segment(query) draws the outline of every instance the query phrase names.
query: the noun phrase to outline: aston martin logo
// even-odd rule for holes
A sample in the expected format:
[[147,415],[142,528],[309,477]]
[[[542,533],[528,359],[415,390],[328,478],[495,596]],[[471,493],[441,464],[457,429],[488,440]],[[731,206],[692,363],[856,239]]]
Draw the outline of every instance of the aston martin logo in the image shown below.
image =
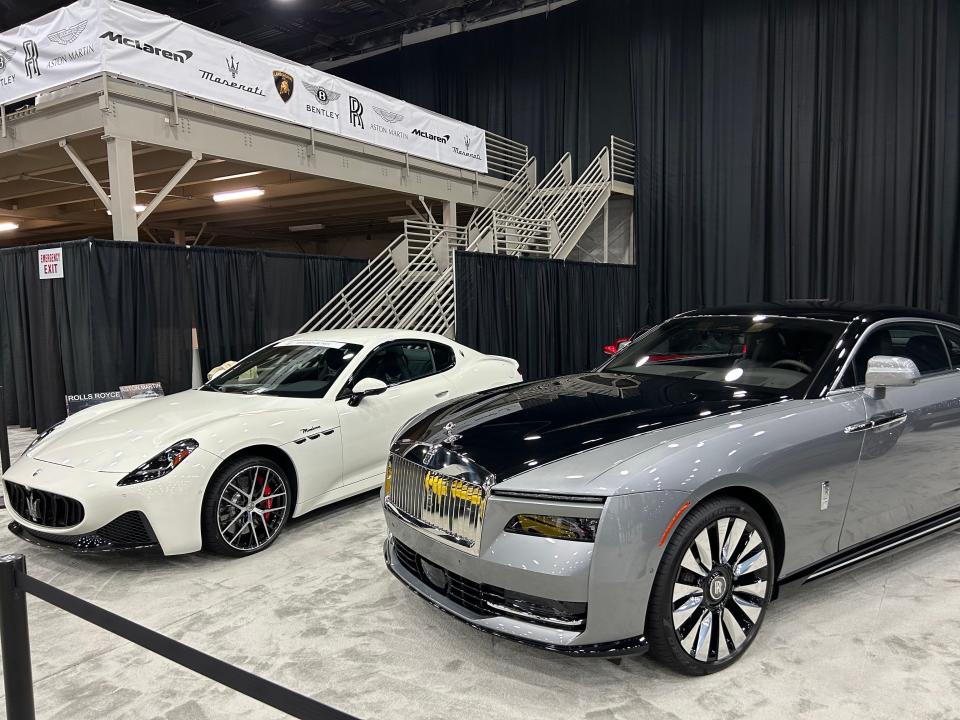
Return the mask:
[[0,71],[2,71],[6,68],[6,64],[12,59],[16,53],[16,48],[6,51],[0,50]]
[[395,113],[379,107],[374,106],[373,109],[376,114],[383,120],[388,123],[395,123],[403,120],[404,116],[398,113]]
[[283,71],[274,70],[273,75],[276,89],[280,97],[284,103],[288,102],[292,97],[294,89],[294,78],[290,74]]
[[331,102],[335,102],[342,94],[315,84],[308,83],[304,81],[302,84],[311,95],[315,96],[317,100],[320,104],[325,105]]
[[39,499],[31,493],[26,497],[26,512],[30,519],[35,522],[38,522],[40,518],[39,507]]
[[48,35],[47,38],[52,42],[65,46],[72,44],[77,39],[87,26],[88,21],[85,20],[73,26],[59,30]]

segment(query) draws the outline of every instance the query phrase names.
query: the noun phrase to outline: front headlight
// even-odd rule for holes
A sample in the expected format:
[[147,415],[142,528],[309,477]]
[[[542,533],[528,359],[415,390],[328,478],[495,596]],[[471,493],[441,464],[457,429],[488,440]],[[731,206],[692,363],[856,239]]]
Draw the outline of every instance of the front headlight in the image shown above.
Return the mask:
[[118,486],[126,486],[156,479],[164,476],[170,473],[192,453],[199,445],[197,441],[192,439],[186,439],[178,442],[138,467],[118,482]]
[[512,518],[504,528],[505,532],[556,539],[586,542],[594,542],[599,518],[584,518],[521,514]]
[[30,452],[36,447],[58,427],[66,421],[61,420],[38,435],[27,447],[21,454],[20,457],[22,457]]

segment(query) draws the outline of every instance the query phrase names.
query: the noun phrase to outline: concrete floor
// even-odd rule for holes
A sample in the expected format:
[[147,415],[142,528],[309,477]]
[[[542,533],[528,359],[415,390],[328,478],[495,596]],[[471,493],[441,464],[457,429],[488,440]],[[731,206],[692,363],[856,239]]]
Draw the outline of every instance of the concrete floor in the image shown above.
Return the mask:
[[[604,660],[578,660],[546,653],[479,633],[436,610],[396,583],[382,565],[384,525],[376,497],[370,496],[293,522],[270,551],[240,561],[202,554],[167,559],[140,555],[85,557],[34,548],[0,528],[0,553],[24,552],[32,575],[188,644],[368,720],[559,717],[604,720],[622,718],[960,718],[960,532],[954,532],[773,603],[761,634],[745,658],[730,670],[697,680],[671,674],[646,658],[627,658],[619,666]],[[29,604],[38,718],[49,720],[284,718],[251,699],[210,682],[32,598]]]

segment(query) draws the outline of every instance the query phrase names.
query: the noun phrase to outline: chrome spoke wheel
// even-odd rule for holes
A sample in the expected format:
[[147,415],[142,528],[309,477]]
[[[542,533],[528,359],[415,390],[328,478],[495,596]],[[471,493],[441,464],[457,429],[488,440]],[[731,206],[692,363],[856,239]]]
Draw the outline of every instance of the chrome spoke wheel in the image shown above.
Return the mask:
[[708,525],[697,534],[684,552],[674,581],[672,618],[677,640],[685,652],[693,659],[708,664],[728,660],[752,638],[766,604],[771,561],[770,550],[759,531],[740,517],[721,517]]
[[217,503],[217,523],[221,538],[232,548],[245,552],[255,551],[270,542],[282,528],[287,514],[287,482],[272,468],[259,465],[252,465],[237,472],[225,485]]

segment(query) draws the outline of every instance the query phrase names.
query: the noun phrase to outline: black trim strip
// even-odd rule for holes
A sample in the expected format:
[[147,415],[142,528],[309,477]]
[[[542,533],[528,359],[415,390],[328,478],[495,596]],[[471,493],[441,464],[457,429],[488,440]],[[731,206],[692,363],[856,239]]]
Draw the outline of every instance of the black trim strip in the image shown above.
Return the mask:
[[911,543],[932,537],[960,526],[960,505],[948,510],[920,520],[893,531],[842,550],[786,576],[779,581],[778,586],[794,583],[803,585],[823,578],[895,550],[909,546]]
[[14,521],[8,525],[8,530],[21,539],[37,546],[55,550],[77,554],[89,554],[135,552],[148,552],[155,551],[162,554],[159,542],[131,545],[122,545],[112,542],[105,542],[101,545],[94,547],[82,547],[72,543],[70,539],[78,536],[66,536],[65,542],[56,542],[39,536],[19,523]]
[[480,625],[462,617],[434,599],[424,594],[406,578],[401,575],[391,558],[391,547],[392,537],[388,537],[384,543],[384,560],[389,571],[409,590],[432,605],[479,631],[498,637],[543,650],[578,657],[600,658],[642,654],[648,652],[649,644],[645,637],[639,636],[603,643],[566,646],[541,642],[511,635]]

